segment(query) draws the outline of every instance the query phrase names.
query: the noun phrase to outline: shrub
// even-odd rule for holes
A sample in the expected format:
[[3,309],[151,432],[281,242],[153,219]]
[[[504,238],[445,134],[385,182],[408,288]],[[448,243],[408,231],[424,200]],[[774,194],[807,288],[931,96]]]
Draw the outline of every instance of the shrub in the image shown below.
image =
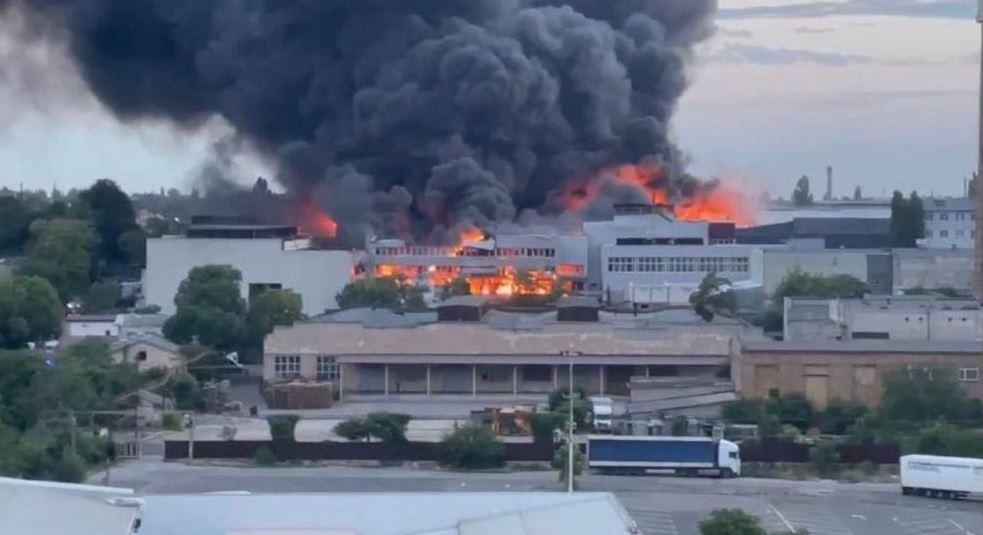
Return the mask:
[[724,405],[722,409],[722,416],[726,422],[737,424],[758,424],[763,412],[762,402],[755,400],[737,400]]
[[841,435],[847,432],[849,428],[857,423],[867,412],[867,408],[863,405],[857,403],[834,401],[818,416],[818,427],[822,433]]
[[[567,482],[569,462],[567,445],[564,445],[557,449],[555,454],[551,463],[552,467],[559,470],[559,478],[560,482]],[[574,448],[574,467],[573,471],[575,476],[580,475],[586,466],[586,458],[584,454],[579,448]]]
[[183,420],[178,414],[172,413],[167,413],[163,415],[161,424],[163,429],[174,431],[180,431],[184,429]]
[[294,441],[294,429],[299,418],[297,415],[291,415],[279,415],[269,416],[267,419],[269,423],[271,436],[273,440],[285,440]]
[[710,516],[699,523],[700,535],[767,535],[767,531],[760,525],[760,520],[756,517],[739,509],[719,509],[711,512]]
[[804,396],[797,394],[771,397],[765,403],[764,407],[766,413],[777,416],[779,423],[793,425],[802,430],[809,428],[814,423],[814,410],[810,403]]
[[827,441],[819,443],[811,448],[809,454],[811,464],[821,476],[828,476],[835,472],[836,464],[839,460],[839,455],[835,444]]
[[440,447],[441,465],[462,469],[477,469],[501,467],[505,464],[504,448],[489,427],[474,424],[468,424],[459,428],[443,440]]
[[357,418],[353,418],[339,423],[334,427],[334,433],[350,441],[366,441],[370,438],[370,434],[365,424],[364,420]]
[[51,460],[50,469],[50,474],[53,479],[58,481],[74,483],[81,482],[86,477],[86,466],[85,462],[79,454],[66,447],[61,453],[59,457]]
[[564,419],[563,414],[552,412],[546,413],[535,413],[530,416],[530,424],[535,441],[548,441],[552,442],[555,431],[563,426]]
[[269,447],[264,445],[257,450],[254,456],[255,465],[267,467],[275,465],[278,461],[277,455]]
[[370,413],[365,419],[364,424],[369,435],[377,438],[385,442],[397,444],[406,442],[405,434],[408,423],[412,417],[404,414],[384,412]]

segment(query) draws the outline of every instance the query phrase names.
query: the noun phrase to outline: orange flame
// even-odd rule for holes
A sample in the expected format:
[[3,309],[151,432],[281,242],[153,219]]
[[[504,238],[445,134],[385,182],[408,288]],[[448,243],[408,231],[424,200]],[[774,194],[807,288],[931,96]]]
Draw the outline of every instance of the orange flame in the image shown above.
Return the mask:
[[679,220],[688,221],[732,222],[741,227],[755,225],[757,218],[757,204],[750,195],[744,193],[724,180],[715,184],[701,185],[690,197],[680,196],[670,198],[665,170],[657,164],[627,164],[601,171],[600,178],[589,180],[571,180],[561,192],[561,199],[566,210],[576,212],[584,210],[596,199],[605,180],[614,180],[623,185],[634,186],[645,192],[652,205],[673,205],[674,216]]
[[301,204],[299,208],[301,219],[300,228],[315,237],[322,238],[334,238],[337,236],[338,226],[337,222],[320,208],[310,201],[306,201]]

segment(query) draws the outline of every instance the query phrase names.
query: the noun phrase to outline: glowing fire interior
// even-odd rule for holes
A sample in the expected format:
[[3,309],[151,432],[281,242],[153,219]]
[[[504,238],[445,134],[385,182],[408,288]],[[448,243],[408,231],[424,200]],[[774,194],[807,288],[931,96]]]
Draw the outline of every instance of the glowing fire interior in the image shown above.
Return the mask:
[[[663,168],[654,164],[627,164],[604,172],[620,184],[637,187],[645,192],[648,199],[655,205],[672,206],[675,219],[689,221],[734,222],[737,227],[746,227],[756,224],[756,204],[751,198],[725,179],[711,185],[700,185],[687,195],[670,198],[667,186],[668,178]],[[605,182],[601,180],[589,180],[587,181],[571,181],[562,193],[562,198],[565,208],[570,211],[577,212],[584,210],[598,197]]]
[[299,207],[301,221],[300,226],[301,230],[317,238],[334,238],[337,236],[338,228],[337,222],[320,208],[312,202],[304,202]]

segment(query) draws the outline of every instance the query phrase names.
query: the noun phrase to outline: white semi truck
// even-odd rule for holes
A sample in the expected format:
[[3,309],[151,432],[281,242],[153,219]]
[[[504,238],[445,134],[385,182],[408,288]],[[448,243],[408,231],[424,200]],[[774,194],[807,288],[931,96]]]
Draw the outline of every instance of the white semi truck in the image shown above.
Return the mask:
[[925,496],[949,499],[959,499],[975,493],[983,494],[983,459],[927,455],[905,455],[900,458],[900,480],[903,494]]

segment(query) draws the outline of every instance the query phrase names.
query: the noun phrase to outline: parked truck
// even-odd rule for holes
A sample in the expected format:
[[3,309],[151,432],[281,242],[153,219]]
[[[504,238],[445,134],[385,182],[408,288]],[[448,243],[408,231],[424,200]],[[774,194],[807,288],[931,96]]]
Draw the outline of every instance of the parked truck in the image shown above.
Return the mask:
[[900,458],[900,480],[903,494],[925,496],[949,499],[963,498],[972,493],[983,493],[983,459],[926,455],[905,455]]
[[644,473],[649,470],[672,470],[678,474],[700,475],[708,473],[722,477],[735,477],[741,474],[739,446],[733,442],[701,437],[624,436],[604,435],[589,435],[587,445],[588,467],[604,472],[629,473]]
[[589,398],[592,404],[593,424],[595,432],[602,432],[611,433],[613,426],[613,400],[608,397],[603,397],[595,396]]

